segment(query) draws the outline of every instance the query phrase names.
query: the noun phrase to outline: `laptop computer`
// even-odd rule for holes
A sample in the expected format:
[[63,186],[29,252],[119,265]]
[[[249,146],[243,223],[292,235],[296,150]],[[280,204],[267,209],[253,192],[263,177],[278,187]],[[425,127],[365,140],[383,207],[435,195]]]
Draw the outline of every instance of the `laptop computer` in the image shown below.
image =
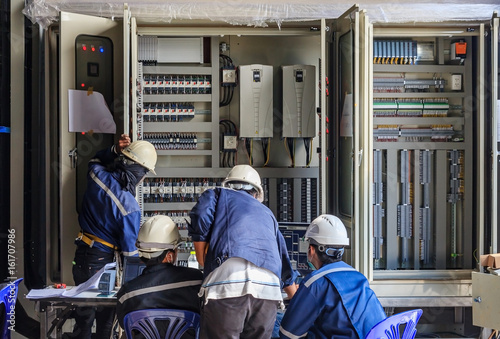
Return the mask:
[[124,257],[123,270],[122,285],[140,275],[146,266],[139,257]]

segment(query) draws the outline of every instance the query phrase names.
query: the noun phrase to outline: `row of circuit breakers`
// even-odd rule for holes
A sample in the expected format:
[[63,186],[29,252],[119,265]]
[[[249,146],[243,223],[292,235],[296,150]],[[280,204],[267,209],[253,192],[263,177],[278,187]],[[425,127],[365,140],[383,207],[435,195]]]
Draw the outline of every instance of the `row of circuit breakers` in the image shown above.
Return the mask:
[[[197,202],[202,193],[206,190],[221,186],[223,179],[189,178],[190,179],[176,178],[144,178],[142,189],[144,203]],[[290,221],[294,220],[294,208],[300,208],[300,218],[302,222],[311,222],[315,217],[317,213],[317,178],[301,178],[299,183],[300,187],[294,187],[294,179],[283,178],[277,180],[276,186],[277,194],[277,199],[276,203],[277,209],[276,213],[278,221]],[[165,214],[171,216],[181,230],[187,228],[186,220],[187,212],[183,211],[170,211],[166,212],[154,211],[145,211],[144,216],[146,218],[158,214]],[[269,179],[263,177],[262,184],[265,194],[263,203],[267,206],[270,207],[269,194]],[[296,189],[301,190],[295,194]],[[295,200],[300,196],[300,201]],[[171,215],[167,213],[176,213]]]
[[[182,121],[186,118],[192,118],[197,112],[193,102],[159,102],[167,95],[211,94],[211,75],[172,75],[144,74],[140,80],[142,84],[142,95],[148,95],[148,102],[142,104],[141,112],[145,122],[169,122]],[[273,121],[274,108],[273,103],[273,66],[255,64],[239,66],[240,102],[240,138],[273,138]],[[311,138],[316,136],[315,101],[315,83],[316,73],[315,66],[309,65],[282,66],[283,74],[283,128],[282,137]],[[158,102],[153,98],[158,94]]]

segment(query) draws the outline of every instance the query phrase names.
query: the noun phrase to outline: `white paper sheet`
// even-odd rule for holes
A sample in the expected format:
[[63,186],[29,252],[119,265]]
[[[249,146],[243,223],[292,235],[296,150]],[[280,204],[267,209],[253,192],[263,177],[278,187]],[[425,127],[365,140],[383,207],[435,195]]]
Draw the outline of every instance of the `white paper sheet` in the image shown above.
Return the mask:
[[107,264],[102,268],[87,281],[77,286],[70,289],[57,289],[53,288],[37,289],[33,289],[25,296],[29,299],[39,299],[55,297],[73,297],[85,291],[98,288],[99,281],[101,277],[105,270],[117,267],[116,266],[116,262]]
[[105,270],[117,267],[115,262],[112,263],[107,264],[102,268],[88,280],[85,282],[70,290],[65,291],[62,295],[62,296],[67,297],[72,297],[84,291],[97,288],[101,277]]
[[31,289],[29,293],[26,295],[27,299],[37,299],[55,297],[62,296],[62,294],[67,290],[63,289],[50,288],[47,288],[43,289]]
[[116,134],[116,125],[113,119],[113,117],[101,93],[95,91],[91,92],[84,90],[78,90],[68,89],[69,107],[69,132],[102,133]]

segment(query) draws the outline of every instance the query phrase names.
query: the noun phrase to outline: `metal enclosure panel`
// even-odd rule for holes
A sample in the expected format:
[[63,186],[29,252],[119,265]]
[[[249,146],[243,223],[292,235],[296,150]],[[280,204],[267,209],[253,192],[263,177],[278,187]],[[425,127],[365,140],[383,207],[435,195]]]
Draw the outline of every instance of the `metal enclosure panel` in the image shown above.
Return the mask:
[[485,273],[473,272],[472,275],[472,295],[473,301],[472,305],[473,313],[473,324],[477,326],[500,330],[500,276]]
[[[359,215],[357,221],[357,225],[373,225],[373,187],[372,183],[373,163],[373,140],[372,136],[373,124],[372,108],[373,98],[371,87],[373,74],[372,69],[373,49],[372,26],[368,17],[365,11],[359,12],[359,59],[360,97],[359,101],[360,105],[360,109],[358,119],[360,124],[359,131],[361,136],[357,158],[359,170]],[[366,276],[369,280],[373,280],[373,254],[373,227],[357,227],[358,231],[360,249],[364,249],[371,255],[361,255],[358,267],[358,270]]]
[[[4,49],[3,53],[10,53],[10,93],[11,97],[10,112],[10,126],[12,133],[10,134],[10,161],[11,167],[10,182],[2,184],[3,187],[10,187],[10,227],[15,230],[16,241],[18,248],[15,254],[17,260],[16,273],[20,277],[25,276],[24,267],[24,252],[21,247],[25,242],[23,231],[25,221],[22,207],[24,202],[24,175],[25,161],[24,157],[25,149],[25,134],[24,130],[25,108],[24,106],[25,100],[24,82],[19,80],[25,78],[24,56],[25,52],[25,30],[24,26],[25,18],[21,12],[24,5],[24,1],[11,0],[10,11],[4,15],[10,15],[11,25],[10,29],[11,45],[10,51]],[[4,258],[4,263],[7,263],[7,258]],[[4,209],[3,213],[8,213]]]
[[[81,34],[76,37],[75,43],[76,65],[76,75],[75,88],[81,90],[87,90],[87,93],[98,92],[102,95],[108,107],[112,109],[114,100],[113,79],[113,42],[107,37],[83,34]],[[86,133],[76,133],[78,161],[77,164],[77,211],[80,212],[84,194],[86,189],[87,179],[87,165],[89,161],[97,151],[113,144],[113,134],[95,133],[91,131],[81,131]],[[101,126],[97,125],[96,129]]]
[[[362,251],[361,236],[363,222],[360,218],[362,195],[360,191],[360,167],[363,156],[360,150],[360,140],[364,140],[362,134],[363,125],[360,107],[367,89],[362,84],[363,75],[369,77],[368,67],[362,65],[365,53],[369,53],[370,47],[362,44],[362,39],[365,35],[364,14],[360,14],[358,5],[354,5],[337,19],[333,23],[329,22],[324,38],[326,39],[325,45],[332,53],[327,57],[328,63],[327,71],[324,76],[332,80],[328,82],[321,81],[327,103],[326,118],[322,119],[321,136],[326,135],[325,143],[322,147],[322,154],[325,158],[326,177],[321,177],[321,190],[331,191],[331,186],[335,187],[335,194],[331,197],[325,197],[327,205],[323,209],[328,213],[333,213],[341,217],[347,229],[351,245],[351,258],[344,259],[356,268],[360,270],[360,251]],[[344,114],[347,120],[343,121],[346,133],[340,135],[341,118]],[[329,122],[322,123],[327,117]]]
[[[498,206],[498,162],[499,158],[498,145],[499,140],[498,129],[498,118],[500,102],[500,96],[498,83],[499,79],[499,65],[500,61],[499,50],[499,22],[498,13],[494,13],[491,24],[491,100],[492,113],[491,118],[491,135],[492,133],[491,148],[493,151],[491,165],[492,163],[491,190],[491,206]],[[492,240],[490,253],[497,253],[498,251],[498,208],[492,208],[490,216],[491,218],[491,236]]]
[[273,138],[273,66],[254,64],[252,65],[244,65],[240,66],[240,136],[247,138]]
[[[106,36],[112,39],[115,48],[113,64],[116,69],[114,83],[115,92],[114,97],[116,107],[123,97],[121,92],[123,88],[122,65],[123,57],[122,28],[121,23],[107,19],[71,13],[61,12],[60,19],[60,61],[59,68],[61,72],[59,97],[60,101],[60,156],[59,160],[60,172],[60,209],[61,213],[59,239],[60,239],[61,281],[66,282],[72,282],[72,260],[75,249],[74,241],[79,229],[76,210],[76,169],[72,167],[72,163],[68,155],[69,151],[77,147],[86,145],[76,145],[75,134],[68,132],[68,89],[75,89],[75,39],[78,35],[83,34]],[[119,111],[115,110],[115,116],[120,115]]]
[[282,136],[285,137],[310,138],[315,136],[316,128],[315,124],[316,120],[315,112],[316,108],[315,101],[315,93],[316,75],[315,66],[309,65],[291,65],[287,66],[282,66],[283,74],[283,129]]

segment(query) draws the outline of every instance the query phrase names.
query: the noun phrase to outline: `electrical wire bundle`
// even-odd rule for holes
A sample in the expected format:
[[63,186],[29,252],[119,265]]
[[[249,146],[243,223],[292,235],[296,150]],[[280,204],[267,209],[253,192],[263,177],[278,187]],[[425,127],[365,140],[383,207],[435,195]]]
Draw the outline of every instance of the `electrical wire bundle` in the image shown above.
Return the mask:
[[262,141],[262,146],[264,157],[264,167],[267,166],[268,163],[270,158],[270,142],[271,138],[263,138]]
[[304,138],[303,140],[306,153],[306,167],[309,167],[312,160],[312,152],[311,148],[312,144],[312,138]]
[[[230,57],[220,53],[220,59],[222,64],[221,71],[221,99],[219,105],[221,107],[229,105],[233,97],[234,92],[234,88],[235,88],[237,84],[236,75],[236,68],[233,63],[232,59]],[[224,77],[224,70],[234,70],[235,74],[234,82],[228,82]]]
[[253,166],[253,138],[244,138],[243,140],[245,145],[245,149],[247,154],[249,165]]
[[295,138],[285,138],[283,139],[285,147],[285,148],[290,158],[291,162],[291,167],[294,168],[295,166]]
[[222,133],[220,133],[220,166],[223,167],[234,167],[237,163],[237,146],[233,149],[226,149],[225,146],[224,140],[226,136],[235,136],[237,141],[238,137],[238,131],[235,123],[230,120],[226,119],[219,120],[219,127],[222,128]]

